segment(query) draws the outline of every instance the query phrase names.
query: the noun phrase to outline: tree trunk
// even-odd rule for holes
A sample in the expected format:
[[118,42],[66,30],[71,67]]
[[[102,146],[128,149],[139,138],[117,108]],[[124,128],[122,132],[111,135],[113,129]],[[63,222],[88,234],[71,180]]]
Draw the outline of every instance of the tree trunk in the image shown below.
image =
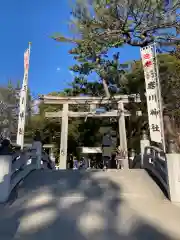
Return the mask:
[[166,142],[166,146],[171,140],[175,140],[174,141],[176,145],[176,147],[179,153],[180,147],[180,137],[178,133],[176,128],[174,127],[173,126],[172,122],[169,116],[167,115],[165,115],[164,118],[164,129]]
[[107,98],[110,98],[110,94],[107,83],[106,82],[103,78],[102,81],[105,93]]

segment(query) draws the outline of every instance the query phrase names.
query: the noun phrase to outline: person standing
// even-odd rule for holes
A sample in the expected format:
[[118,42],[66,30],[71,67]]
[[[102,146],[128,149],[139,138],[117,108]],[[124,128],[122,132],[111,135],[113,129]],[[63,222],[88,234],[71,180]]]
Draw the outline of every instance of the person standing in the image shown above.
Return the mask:
[[123,164],[126,157],[126,152],[120,147],[122,146],[119,146],[116,153],[116,163],[117,169],[123,169],[124,168],[124,164]]
[[73,169],[73,156],[74,155],[70,154],[68,160],[68,167],[69,169]]
[[89,169],[90,167],[90,160],[86,157],[84,157],[84,167],[85,169]]
[[73,157],[73,170],[77,170],[79,166],[78,161],[76,157]]

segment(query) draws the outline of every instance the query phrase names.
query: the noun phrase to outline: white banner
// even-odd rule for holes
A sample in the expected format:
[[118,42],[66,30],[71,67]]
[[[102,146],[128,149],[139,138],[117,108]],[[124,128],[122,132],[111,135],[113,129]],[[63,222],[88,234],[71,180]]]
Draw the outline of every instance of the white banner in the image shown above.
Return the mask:
[[156,61],[155,56],[156,58],[155,52],[154,45],[151,45],[140,49],[141,54],[142,62],[144,70],[145,81],[146,89],[147,106],[148,112],[150,135],[151,140],[158,143],[163,143],[162,132],[163,134],[162,127],[162,122],[160,108],[160,100],[158,96],[158,86],[157,81],[158,81]]
[[25,51],[24,56],[24,71],[28,71],[29,67],[29,48]]
[[24,142],[24,135],[25,125],[26,109],[27,99],[28,81],[28,76],[29,64],[30,52],[30,48],[29,48],[25,51],[24,56],[24,75],[22,87],[20,94],[19,114],[18,126],[17,139],[16,143],[22,147],[20,148],[23,148]]

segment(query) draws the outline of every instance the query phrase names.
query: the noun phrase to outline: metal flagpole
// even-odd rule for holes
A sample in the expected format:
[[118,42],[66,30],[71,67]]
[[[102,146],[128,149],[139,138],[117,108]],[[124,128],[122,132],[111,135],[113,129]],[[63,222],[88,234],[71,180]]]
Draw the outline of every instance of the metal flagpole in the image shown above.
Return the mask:
[[28,82],[29,62],[30,60],[31,42],[30,41],[29,44],[29,45],[27,50],[25,51],[24,56],[24,75],[23,82],[20,94],[19,112],[18,127],[17,138],[16,143],[21,146],[21,149],[23,149],[24,143],[24,137],[25,123],[27,104],[27,100]]
[[158,64],[157,53],[156,43],[154,41],[154,53],[156,65],[157,82],[158,90],[157,92],[159,101],[160,116],[161,122],[161,126],[162,142],[164,152],[166,152],[166,147],[165,140],[164,129],[163,114],[162,98],[161,93],[161,88],[159,74]]

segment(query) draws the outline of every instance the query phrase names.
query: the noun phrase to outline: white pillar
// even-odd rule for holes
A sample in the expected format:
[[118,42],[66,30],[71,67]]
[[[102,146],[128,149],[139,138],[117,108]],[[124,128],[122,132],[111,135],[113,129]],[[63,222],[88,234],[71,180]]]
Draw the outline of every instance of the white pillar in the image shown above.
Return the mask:
[[60,169],[66,169],[67,167],[67,149],[68,133],[68,103],[64,103],[66,104],[63,104],[62,116],[61,131],[61,137],[60,154]]
[[10,155],[9,155],[0,155],[0,202],[2,203],[7,201],[9,196],[10,191],[11,177],[12,158]]
[[119,102],[118,105],[118,109],[121,113],[119,119],[119,130],[120,144],[121,148],[126,152],[126,158],[124,162],[124,168],[129,168],[128,157],[127,141],[126,132],[125,119],[124,110],[124,106],[123,102]]
[[176,203],[180,203],[180,154],[176,153],[168,153],[170,154],[166,154],[167,162],[168,181],[169,189],[169,197],[172,202]]

